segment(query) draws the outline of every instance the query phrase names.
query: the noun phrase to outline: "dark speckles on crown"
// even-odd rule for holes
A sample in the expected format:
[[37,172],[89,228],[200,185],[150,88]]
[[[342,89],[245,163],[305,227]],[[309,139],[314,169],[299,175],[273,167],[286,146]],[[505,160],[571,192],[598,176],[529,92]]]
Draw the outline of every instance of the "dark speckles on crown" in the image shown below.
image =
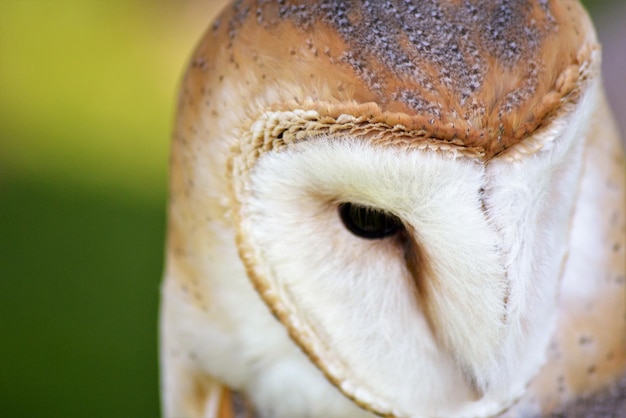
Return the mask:
[[[596,46],[592,39],[586,40],[584,15],[578,24],[575,10],[564,11],[566,3],[549,0],[237,0],[225,12],[215,41],[227,42],[226,48],[220,47],[225,58],[236,57],[222,70],[228,74],[259,71],[255,78],[248,80],[252,90],[267,100],[298,100],[306,98],[330,103],[341,102],[345,105],[373,103],[380,118],[389,117],[410,129],[427,129],[437,139],[460,138],[466,145],[483,147],[487,158],[497,155],[519,142],[537,129],[548,126],[561,110],[568,111],[579,98],[586,81],[595,75],[597,59]],[[259,91],[280,86],[285,96],[277,90],[266,96]],[[573,34],[578,26],[582,35]]]
[[[298,3],[279,1],[278,14],[280,19],[290,19],[303,30],[309,30],[313,22],[320,21],[332,26],[350,47],[339,59],[351,66],[357,75],[374,91],[386,89],[389,82],[379,75],[372,63],[381,65],[397,78],[408,80],[420,87],[409,91],[394,91],[395,99],[405,99],[404,104],[417,112],[433,114],[432,99],[423,97],[424,93],[435,91],[435,86],[441,86],[456,95],[460,105],[464,106],[471,97],[484,86],[487,66],[485,58],[491,56],[505,67],[513,67],[524,57],[527,61],[528,74],[516,90],[509,92],[502,104],[501,112],[509,112],[534,93],[539,64],[531,60],[547,29],[530,16],[532,2],[521,0],[510,0],[448,2],[437,0],[412,1],[408,0],[362,1],[321,0],[315,7]],[[539,1],[548,22],[552,20],[547,1]]]
[[518,60],[521,53],[521,49],[518,40],[523,38],[530,44],[536,44],[536,32],[525,25],[521,25],[515,24],[521,21],[525,21],[524,16],[524,8],[526,6],[519,1],[512,1],[503,0],[496,2],[493,13],[490,16],[484,23],[484,32],[486,43],[491,47],[493,54],[501,60],[510,63]]
[[248,16],[250,12],[250,6],[243,4],[243,0],[235,0],[232,5],[233,13],[233,17],[228,23],[228,30],[229,48],[231,47],[233,39],[237,36],[237,32],[240,26],[244,23]]
[[413,90],[402,89],[395,92],[391,97],[395,100],[399,100],[406,104],[413,109],[421,109],[422,113],[426,114],[438,119],[442,116],[443,110],[439,103],[425,100],[424,98],[420,96]]

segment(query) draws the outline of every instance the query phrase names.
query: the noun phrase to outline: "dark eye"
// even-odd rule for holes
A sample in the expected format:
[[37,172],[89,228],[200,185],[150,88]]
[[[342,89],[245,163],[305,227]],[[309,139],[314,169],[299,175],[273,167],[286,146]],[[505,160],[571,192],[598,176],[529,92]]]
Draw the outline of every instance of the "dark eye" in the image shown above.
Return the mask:
[[402,224],[399,218],[393,215],[380,210],[369,207],[348,203],[344,203],[339,206],[339,212],[343,223],[350,232],[357,236],[368,239],[378,239],[393,235],[402,228]]

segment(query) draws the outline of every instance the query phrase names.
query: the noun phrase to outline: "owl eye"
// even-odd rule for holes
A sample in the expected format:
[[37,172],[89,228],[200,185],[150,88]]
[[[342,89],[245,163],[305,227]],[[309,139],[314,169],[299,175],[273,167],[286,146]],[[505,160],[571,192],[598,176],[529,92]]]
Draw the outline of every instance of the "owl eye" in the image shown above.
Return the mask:
[[359,237],[367,239],[381,239],[393,235],[402,229],[402,223],[398,217],[375,208],[348,203],[344,203],[339,206],[340,216],[344,225],[350,232]]

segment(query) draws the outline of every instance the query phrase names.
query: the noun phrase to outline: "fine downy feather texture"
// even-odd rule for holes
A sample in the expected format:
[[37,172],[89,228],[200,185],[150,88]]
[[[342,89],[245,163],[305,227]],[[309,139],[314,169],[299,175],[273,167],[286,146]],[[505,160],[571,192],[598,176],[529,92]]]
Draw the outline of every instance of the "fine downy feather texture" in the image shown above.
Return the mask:
[[[623,262],[626,231],[624,215],[624,161],[598,79],[599,53],[591,25],[581,6],[572,1],[458,2],[454,1],[370,2],[358,8],[352,1],[278,2],[235,1],[209,30],[195,54],[183,84],[172,152],[167,257],[161,317],[164,416],[233,416],[241,406],[226,388],[239,392],[261,417],[373,417],[373,413],[397,417],[448,416],[452,417],[535,416],[564,408],[578,397],[603,389],[626,374],[626,306]],[[342,224],[337,207],[346,202],[376,208],[398,216],[404,226],[401,234],[370,241],[354,235]]]

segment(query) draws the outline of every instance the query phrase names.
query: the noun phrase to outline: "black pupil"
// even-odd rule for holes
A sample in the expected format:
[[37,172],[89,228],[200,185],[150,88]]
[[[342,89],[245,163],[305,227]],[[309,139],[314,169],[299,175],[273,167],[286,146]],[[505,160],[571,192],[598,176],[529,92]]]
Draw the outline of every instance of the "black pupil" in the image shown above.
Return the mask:
[[344,203],[339,206],[340,217],[348,230],[355,235],[367,239],[378,239],[393,235],[402,228],[402,222],[395,216],[378,209],[349,203]]

